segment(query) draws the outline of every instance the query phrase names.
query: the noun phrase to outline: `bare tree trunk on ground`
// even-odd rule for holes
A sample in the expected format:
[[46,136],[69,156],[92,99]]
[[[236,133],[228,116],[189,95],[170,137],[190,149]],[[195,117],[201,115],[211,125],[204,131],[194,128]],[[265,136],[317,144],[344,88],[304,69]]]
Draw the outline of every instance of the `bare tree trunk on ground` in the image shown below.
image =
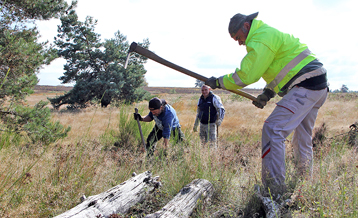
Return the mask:
[[204,202],[209,201],[214,191],[213,185],[208,181],[204,179],[196,179],[189,184],[182,188],[178,194],[167,204],[160,210],[152,214],[147,215],[145,218],[187,218],[191,215],[199,200],[204,203]]
[[126,214],[131,207],[140,202],[145,198],[146,194],[152,191],[157,188],[161,185],[158,181],[159,177],[152,178],[152,175],[150,171],[147,171],[134,177],[112,188],[107,191],[97,195],[91,196],[87,198],[80,204],[64,213],[57,216],[54,218],[85,218],[108,217],[113,214]]

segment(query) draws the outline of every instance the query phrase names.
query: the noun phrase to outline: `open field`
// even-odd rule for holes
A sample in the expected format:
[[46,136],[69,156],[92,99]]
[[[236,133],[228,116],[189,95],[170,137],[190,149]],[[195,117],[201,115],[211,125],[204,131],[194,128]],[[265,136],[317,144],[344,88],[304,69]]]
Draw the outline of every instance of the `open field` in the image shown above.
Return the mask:
[[[0,154],[0,217],[53,217],[77,205],[82,194],[89,196],[101,193],[130,178],[132,172],[140,173],[149,170],[155,175],[159,175],[164,186],[130,212],[127,217],[141,217],[160,209],[185,185],[197,178],[207,179],[214,184],[215,192],[212,205],[199,207],[191,217],[208,217],[218,211],[222,211],[223,217],[261,217],[260,208],[253,197],[253,184],[260,184],[261,160],[261,128],[266,118],[274,108],[280,97],[275,97],[263,110],[257,109],[250,101],[239,96],[228,93],[220,93],[226,112],[226,116],[219,130],[219,150],[212,150],[200,144],[198,134],[192,131],[196,110],[196,104],[200,94],[199,90],[185,90],[168,88],[148,90],[154,95],[167,100],[176,110],[186,138],[186,143],[170,146],[167,155],[162,155],[163,149],[160,142],[154,158],[148,160],[141,150],[140,138],[136,122],[132,119],[135,106],[143,116],[148,113],[146,101],[130,105],[123,105],[119,108],[111,107],[104,108],[92,107],[79,111],[70,112],[63,109],[52,112],[54,121],[59,121],[65,126],[72,126],[68,137],[47,147],[12,138],[14,136],[2,134],[2,144]],[[353,93],[339,94],[330,93],[327,101],[320,110],[315,126],[317,131],[324,124],[326,128],[321,144],[315,148],[313,177],[306,180],[295,180],[295,168],[293,162],[293,154],[289,136],[286,142],[286,152],[287,184],[289,184],[289,196],[294,193],[300,196],[292,207],[288,208],[292,217],[358,217],[358,192],[357,183],[358,167],[357,148],[347,144],[349,126],[358,121],[358,95]],[[27,103],[33,106],[36,102],[61,94],[66,90],[44,90],[29,97]],[[147,137],[154,123],[142,123],[143,135]]]

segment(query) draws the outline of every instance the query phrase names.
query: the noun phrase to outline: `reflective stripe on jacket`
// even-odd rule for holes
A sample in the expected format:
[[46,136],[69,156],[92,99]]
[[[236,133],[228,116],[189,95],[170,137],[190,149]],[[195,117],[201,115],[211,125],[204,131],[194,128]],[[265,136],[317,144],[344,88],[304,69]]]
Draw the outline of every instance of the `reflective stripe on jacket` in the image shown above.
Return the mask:
[[298,38],[293,37],[292,35],[281,32],[259,20],[253,19],[248,36],[245,42],[247,53],[243,59],[240,68],[236,69],[235,73],[225,75],[219,78],[219,82],[222,88],[230,90],[241,89],[248,85],[257,82],[261,77],[267,82],[267,87],[278,93],[285,84],[292,78],[306,65],[315,59],[315,55],[310,52],[305,44],[300,43]]

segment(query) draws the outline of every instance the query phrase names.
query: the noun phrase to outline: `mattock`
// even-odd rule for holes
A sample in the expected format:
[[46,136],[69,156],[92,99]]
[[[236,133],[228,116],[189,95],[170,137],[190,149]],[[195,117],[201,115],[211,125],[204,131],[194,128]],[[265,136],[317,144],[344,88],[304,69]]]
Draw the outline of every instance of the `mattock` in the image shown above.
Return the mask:
[[[205,82],[208,78],[179,66],[168,61],[160,57],[154,53],[140,46],[136,43],[132,42],[129,49],[126,61],[124,66],[125,70],[127,67],[130,55],[133,51],[144,56],[150,59],[168,67],[178,71],[192,77]],[[240,90],[227,90],[231,92],[247,98],[253,101],[257,101],[256,97],[250,94]]]
[[[141,138],[144,150],[143,148],[143,151],[145,151],[146,147],[145,142],[142,131],[140,122],[138,118],[137,117],[137,122],[140,133]],[[135,113],[138,113],[138,109],[136,107],[135,109]]]

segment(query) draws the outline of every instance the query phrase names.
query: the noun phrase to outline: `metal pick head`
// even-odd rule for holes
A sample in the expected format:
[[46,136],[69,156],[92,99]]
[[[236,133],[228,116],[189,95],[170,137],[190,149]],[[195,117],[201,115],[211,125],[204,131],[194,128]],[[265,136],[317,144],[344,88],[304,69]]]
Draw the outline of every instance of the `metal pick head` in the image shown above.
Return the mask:
[[126,61],[124,67],[124,69],[127,69],[128,64],[131,52],[129,51],[127,55]]
[[131,53],[136,50],[137,44],[138,43],[132,42],[130,46],[126,60],[124,67],[126,69],[128,65],[129,59]]

